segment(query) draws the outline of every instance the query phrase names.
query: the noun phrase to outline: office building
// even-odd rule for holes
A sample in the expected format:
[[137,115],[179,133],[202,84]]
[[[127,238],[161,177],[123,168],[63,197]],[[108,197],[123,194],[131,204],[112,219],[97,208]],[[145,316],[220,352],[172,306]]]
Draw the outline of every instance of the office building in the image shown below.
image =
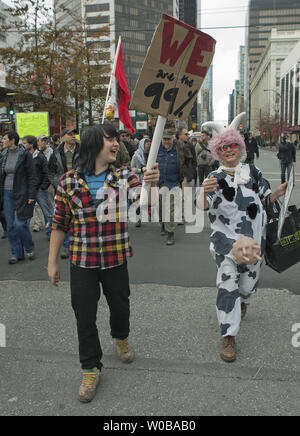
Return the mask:
[[299,100],[300,74],[300,41],[299,41],[281,65],[281,70],[280,79],[281,83],[280,88],[281,97],[282,119],[284,125],[288,126],[289,131],[294,134],[294,139],[300,139],[300,104]]
[[250,0],[248,13],[249,17],[248,45],[249,67],[249,74],[251,81],[253,76],[254,72],[271,35],[272,28],[275,28],[279,31],[291,31],[300,29],[300,4],[299,0]]
[[57,25],[60,27],[66,25],[70,26],[75,23],[76,18],[81,18],[86,21],[87,27],[87,34],[89,42],[93,40],[93,34],[96,35],[101,27],[109,25],[110,31],[110,37],[107,41],[111,52],[111,59],[115,58],[114,57],[116,46],[119,36],[122,36],[123,60],[123,64],[130,94],[133,92],[155,29],[159,22],[163,13],[173,16],[179,13],[179,0],[66,0],[55,0],[58,7],[63,5],[70,12],[58,12],[57,17]]

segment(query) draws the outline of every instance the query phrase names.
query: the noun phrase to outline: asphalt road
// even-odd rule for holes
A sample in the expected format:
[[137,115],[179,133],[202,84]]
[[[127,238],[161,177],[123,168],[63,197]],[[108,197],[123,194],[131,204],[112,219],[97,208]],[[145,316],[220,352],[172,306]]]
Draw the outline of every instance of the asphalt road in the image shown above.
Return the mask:
[[[165,245],[165,238],[160,236],[160,229],[159,224],[151,223],[143,224],[141,228],[137,228],[130,223],[130,230],[131,240],[134,251],[134,256],[129,262],[130,281],[135,284],[146,283],[164,284],[172,286],[201,287],[215,287],[215,265],[208,250],[210,230],[208,221],[206,216],[202,233],[190,234],[185,232],[185,226],[178,226],[175,233],[176,244],[170,247]],[[8,265],[9,247],[7,240],[0,240],[0,264],[1,280],[19,280],[24,281],[47,280],[47,275],[45,267],[47,263],[48,243],[43,232],[32,233],[36,244],[36,260],[31,262],[26,260],[16,265]],[[300,294],[300,272],[299,263],[281,274],[276,273],[267,266],[262,267],[260,287],[267,288],[286,289],[296,294]],[[270,182],[273,190],[280,184],[280,177],[279,162],[276,157],[276,153],[262,150],[259,160],[255,162]],[[297,165],[297,183],[292,196],[291,203],[300,206],[300,161]],[[65,281],[69,279],[69,266],[68,261],[60,261],[61,269],[61,279]]]
[[[215,285],[215,268],[208,250],[209,228],[198,234],[186,234],[182,225],[176,231],[176,244],[168,248],[159,234],[159,224],[148,224],[139,229],[130,224],[131,238],[135,254],[129,262],[131,289],[131,325],[130,342],[136,356],[132,365],[124,365],[118,359],[110,337],[108,324],[109,312],[102,295],[100,300],[97,322],[103,353],[103,369],[97,394],[92,403],[83,405],[76,399],[81,380],[75,320],[70,301],[68,261],[60,260],[62,282],[55,288],[48,282],[45,267],[47,261],[48,243],[43,233],[34,233],[37,258],[31,262],[27,260],[16,265],[8,265],[9,250],[7,240],[0,240],[0,416],[95,416],[94,426],[101,431],[106,417],[114,422],[116,416],[126,417],[145,416],[241,416],[282,415],[299,416],[300,390],[299,354],[300,346],[300,315],[297,283],[300,279],[297,266],[280,276],[266,267],[262,271],[261,289],[254,297],[237,338],[237,361],[229,365],[219,358],[220,336],[215,313],[216,290]],[[277,163],[269,152],[263,152],[260,162],[275,179],[279,178]]]

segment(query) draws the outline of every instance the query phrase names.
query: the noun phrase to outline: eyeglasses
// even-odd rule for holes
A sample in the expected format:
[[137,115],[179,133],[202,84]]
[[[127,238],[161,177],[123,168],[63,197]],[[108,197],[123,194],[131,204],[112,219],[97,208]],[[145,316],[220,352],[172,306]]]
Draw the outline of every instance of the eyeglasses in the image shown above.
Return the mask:
[[218,151],[225,152],[229,150],[230,149],[235,150],[240,146],[237,144],[230,144],[228,145],[223,145],[219,147],[218,146]]

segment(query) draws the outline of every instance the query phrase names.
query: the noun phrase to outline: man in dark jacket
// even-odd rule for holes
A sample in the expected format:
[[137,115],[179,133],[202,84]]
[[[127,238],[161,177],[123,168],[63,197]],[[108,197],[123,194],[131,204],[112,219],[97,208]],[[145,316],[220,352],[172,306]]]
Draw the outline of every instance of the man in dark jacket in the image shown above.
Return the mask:
[[3,136],[3,142],[5,149],[2,153],[0,160],[0,209],[3,208],[4,213],[7,225],[7,236],[11,248],[12,256],[9,260],[9,264],[15,264],[20,260],[24,259],[24,248],[28,259],[34,260],[34,245],[29,227],[30,219],[32,218],[36,192],[37,179],[35,173],[33,160],[31,154],[25,150],[23,146],[19,145],[19,136],[15,131],[11,131]]
[[76,130],[74,129],[62,129],[61,136],[62,142],[55,150],[51,156],[49,160],[48,167],[48,175],[51,183],[56,190],[61,176],[68,171],[78,168],[79,148],[79,144],[76,140],[75,136]]
[[37,202],[41,209],[44,217],[46,233],[48,240],[50,240],[51,230],[51,224],[53,217],[53,215],[48,193],[48,187],[50,186],[50,182],[48,176],[48,163],[46,158],[43,152],[37,149],[37,141],[36,137],[28,135],[22,139],[22,143],[26,150],[30,152],[33,158],[37,179],[37,193],[36,198]]
[[286,179],[286,171],[287,173],[287,179],[288,181],[292,170],[293,162],[296,162],[296,149],[294,145],[288,141],[289,137],[288,135],[287,135],[283,137],[283,140],[279,147],[279,151],[277,155],[278,158],[281,162],[281,183],[285,183]]
[[[49,160],[48,167],[48,178],[56,191],[61,176],[65,173],[73,169],[77,169],[79,166],[79,143],[77,142],[75,137],[76,129],[63,129],[60,135],[63,142],[55,149]],[[64,248],[61,254],[62,259],[69,259],[69,235],[67,232],[63,245]]]
[[[163,135],[162,142],[158,151],[157,162],[159,163],[160,173],[159,188],[164,187],[170,191],[177,187],[179,190],[184,179],[184,163],[185,165],[184,151],[181,143],[177,141],[173,141],[173,134],[169,131],[165,131]],[[175,219],[175,200],[174,196],[170,196],[170,220],[165,221],[162,212],[163,206],[167,205],[165,200],[164,202],[162,194],[160,197],[160,218],[162,223],[161,232],[162,236],[167,235],[166,245],[174,245],[175,242],[174,237],[174,232],[177,226]]]
[[259,156],[259,150],[256,138],[254,136],[252,131],[251,133],[250,131],[248,139],[247,137],[245,137],[245,141],[246,147],[247,157],[245,163],[252,164],[254,163],[255,154],[258,160]]
[[130,133],[125,130],[120,130],[119,132],[120,138],[120,142],[123,142],[130,156],[130,158],[131,160],[137,148],[134,142],[132,141]]

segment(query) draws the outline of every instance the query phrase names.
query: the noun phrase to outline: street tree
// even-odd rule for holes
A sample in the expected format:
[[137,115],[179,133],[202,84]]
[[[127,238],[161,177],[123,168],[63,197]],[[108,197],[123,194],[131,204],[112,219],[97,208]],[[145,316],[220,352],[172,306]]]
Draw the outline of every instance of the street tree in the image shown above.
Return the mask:
[[8,83],[10,88],[15,90],[14,103],[26,111],[48,111],[50,115],[65,119],[73,118],[79,111],[81,105],[83,112],[87,101],[87,116],[88,124],[93,124],[93,112],[101,110],[100,106],[106,92],[105,83],[110,70],[110,63],[109,54],[104,41],[109,31],[108,27],[101,29],[93,35],[93,42],[88,37],[89,28],[85,22],[85,18],[76,18],[73,26],[57,26],[57,14],[62,11],[67,12],[64,7],[58,7],[54,1],[54,8],[45,0],[13,0],[13,7],[6,9],[10,16],[5,29],[8,32],[16,32],[18,39],[15,46],[0,49],[0,61],[5,65]]

